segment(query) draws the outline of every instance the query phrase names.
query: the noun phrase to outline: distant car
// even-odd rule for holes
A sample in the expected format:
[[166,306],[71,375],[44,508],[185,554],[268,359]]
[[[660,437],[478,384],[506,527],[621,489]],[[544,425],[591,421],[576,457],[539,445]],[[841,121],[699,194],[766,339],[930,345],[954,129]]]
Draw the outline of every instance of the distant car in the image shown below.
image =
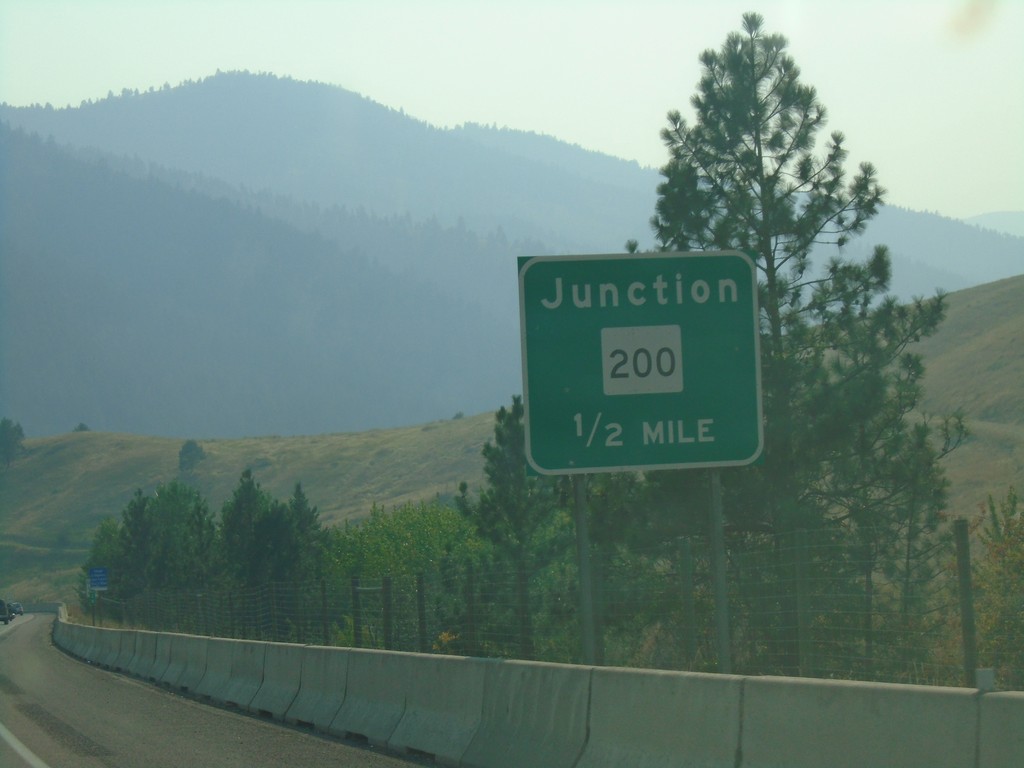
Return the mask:
[[0,620],[6,625],[13,620],[14,616],[10,611],[8,603],[1,599],[0,600]]
[[22,604],[19,602],[10,602],[9,605],[10,613],[13,615],[24,615],[24,610]]

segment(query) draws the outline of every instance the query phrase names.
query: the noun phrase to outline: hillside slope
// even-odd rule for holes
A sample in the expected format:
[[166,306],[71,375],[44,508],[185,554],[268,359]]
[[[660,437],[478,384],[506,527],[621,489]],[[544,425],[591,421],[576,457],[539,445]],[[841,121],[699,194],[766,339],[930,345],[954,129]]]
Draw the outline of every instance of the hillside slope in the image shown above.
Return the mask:
[[[194,472],[194,482],[216,515],[233,491],[243,470],[251,467],[258,482],[276,498],[287,500],[298,482],[326,524],[336,525],[368,515],[374,504],[387,510],[397,505],[453,496],[462,480],[476,488],[482,483],[482,446],[492,435],[493,413],[396,429],[302,437],[276,437],[199,441],[206,455]],[[105,517],[117,517],[137,488],[150,494],[157,485],[177,479],[181,440],[99,432],[76,432],[25,441],[26,453],[0,475],[0,594],[34,599],[69,598],[97,526]]]
[[[463,479],[476,489],[482,481],[482,445],[492,438],[493,414],[489,413],[395,429],[346,434],[200,441],[207,455],[196,471],[197,484],[214,512],[229,497],[243,469],[252,468],[259,482],[277,498],[286,499],[299,481],[326,523],[335,524],[365,516],[375,504],[387,508],[406,502],[450,497]],[[176,478],[181,440],[92,432],[26,440],[27,453],[0,476],[0,593],[37,597],[68,596],[96,525],[105,517],[118,515],[136,488],[151,491],[157,484]],[[973,515],[989,493],[1001,498],[1009,486],[1024,487],[1024,330],[1024,275],[950,295],[948,316],[937,335],[919,345],[927,366],[925,412],[942,415],[962,408],[973,434],[968,441],[944,461],[951,488],[949,510],[952,515]]]
[[1024,490],[1024,301],[1024,274],[949,295],[949,313],[935,337],[922,341],[917,349],[923,356],[926,368],[924,410],[933,414],[950,414],[958,409],[963,412],[972,435],[946,462],[947,476],[952,484],[950,512],[959,515],[972,515],[991,493],[996,499],[1004,497],[1009,485]]

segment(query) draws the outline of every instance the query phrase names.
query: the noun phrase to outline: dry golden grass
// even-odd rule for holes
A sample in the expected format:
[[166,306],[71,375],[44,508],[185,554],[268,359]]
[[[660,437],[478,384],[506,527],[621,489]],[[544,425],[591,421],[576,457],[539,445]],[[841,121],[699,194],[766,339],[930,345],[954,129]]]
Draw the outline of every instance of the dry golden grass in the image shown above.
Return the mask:
[[1024,279],[1023,275],[951,294],[947,317],[936,336],[922,342],[915,350],[923,355],[926,368],[924,411],[936,415],[949,414],[959,409],[964,413],[972,436],[945,461],[947,476],[951,483],[949,513],[959,516],[971,516],[989,495],[1002,499],[1009,487],[1024,488]]
[[[367,516],[375,504],[386,509],[409,502],[452,496],[463,479],[476,489],[482,481],[482,446],[492,436],[493,414],[486,414],[410,427],[348,434],[199,441],[207,455],[195,471],[195,483],[215,514],[232,493],[242,472],[249,467],[264,489],[280,500],[289,498],[298,482],[327,525]],[[147,492],[178,477],[178,456],[183,440],[96,432],[81,432],[25,441],[27,453],[0,475],[0,594],[21,595],[23,601],[68,596],[87,555],[94,529],[105,517],[118,516],[137,488]]]

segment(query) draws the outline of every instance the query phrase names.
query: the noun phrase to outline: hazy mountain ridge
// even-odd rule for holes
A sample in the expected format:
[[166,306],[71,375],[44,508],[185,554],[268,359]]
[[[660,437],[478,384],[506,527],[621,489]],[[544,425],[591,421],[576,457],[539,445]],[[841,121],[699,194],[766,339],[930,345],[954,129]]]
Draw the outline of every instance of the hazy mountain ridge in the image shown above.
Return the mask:
[[[0,107],[0,120],[79,147],[89,147],[221,181],[265,200],[291,198],[300,206],[312,204],[321,210],[321,223],[336,218],[336,211],[452,227],[542,246],[527,253],[616,252],[632,237],[644,248],[654,244],[648,223],[656,202],[657,171],[533,133],[468,124],[452,129],[439,129],[342,88],[264,75],[235,72],[139,94],[128,92],[72,109]],[[938,215],[884,207],[865,233],[849,245],[845,253],[860,258],[877,242],[889,245],[894,261],[893,293],[904,299],[933,293],[936,288],[951,291],[1024,272],[1024,237],[1011,237]],[[410,255],[397,267],[399,256],[392,252],[381,258],[391,266],[446,286],[474,261],[460,257],[428,271]],[[490,264],[479,277],[498,280],[503,273]],[[325,227],[333,238],[340,225],[331,220]]]
[[1024,237],[1024,211],[999,211],[974,216],[966,219],[965,222],[972,225],[988,229],[1012,236]]
[[[617,187],[618,172],[610,175],[591,168],[585,178],[522,153],[511,153],[468,137],[468,132],[439,129],[338,87],[246,73],[224,73],[171,89],[115,97],[69,109],[0,107],[0,119],[63,142],[141,158],[172,168],[203,173],[255,191],[266,189],[323,206],[361,207],[378,216],[410,214],[414,219],[438,218],[442,224],[455,224],[461,217],[470,227],[484,232],[501,226],[511,238],[539,238],[555,251],[618,250],[629,237],[648,239],[632,222],[644,222],[653,209],[655,191],[652,185],[642,197]],[[654,177],[654,172],[636,167],[636,172]]]
[[[0,255],[0,344],[0,404],[33,435],[63,432],[82,420],[97,429],[192,437],[318,433],[415,423],[496,408],[521,389],[515,256],[620,250],[627,236],[644,240],[656,197],[657,171],[539,135],[476,125],[441,130],[337,87],[235,72],[159,91],[115,97],[73,109],[0,107],[0,119],[19,130],[0,130]],[[1024,273],[1024,239],[933,215],[886,206],[843,254],[857,259],[881,242],[893,251],[893,293],[905,299]]]
[[657,170],[644,168],[635,161],[624,160],[585,149],[546,135],[471,123],[467,123],[452,129],[452,133],[491,148],[572,172],[580,177],[602,183],[616,183],[642,194],[649,194],[659,181],[660,176]]
[[501,227],[483,234],[469,229],[462,223],[444,227],[435,217],[424,221],[413,220],[410,215],[382,217],[370,214],[361,207],[351,210],[343,206],[324,207],[270,191],[252,192],[204,174],[183,171],[93,149],[62,145],[61,149],[87,163],[100,164],[139,180],[155,179],[186,192],[193,192],[254,210],[308,233],[320,235],[400,276],[406,276],[428,284],[445,297],[468,303],[506,322],[518,314],[517,287],[514,280],[516,257],[524,254],[543,255],[550,252],[542,241],[510,239]]
[[868,249],[877,244],[889,245],[893,257],[894,269],[892,292],[905,299],[915,295],[931,295],[937,289],[955,291],[1024,273],[1024,238],[972,225],[936,214],[918,212],[893,206],[885,206],[869,224],[864,234],[850,243],[848,253],[852,255],[866,255]]
[[[485,352],[502,346],[517,351],[517,337],[463,302],[441,295],[427,284],[393,275],[363,256],[232,203],[181,190],[152,179],[134,179],[102,165],[82,162],[39,140],[0,129],[0,197],[3,201],[0,326],[3,366],[0,370],[0,401],[29,434],[63,432],[82,421],[97,429],[195,437],[311,433],[393,426],[449,416],[462,409],[484,410],[509,395],[518,376],[518,356]],[[484,350],[482,366],[473,368],[477,350]]]

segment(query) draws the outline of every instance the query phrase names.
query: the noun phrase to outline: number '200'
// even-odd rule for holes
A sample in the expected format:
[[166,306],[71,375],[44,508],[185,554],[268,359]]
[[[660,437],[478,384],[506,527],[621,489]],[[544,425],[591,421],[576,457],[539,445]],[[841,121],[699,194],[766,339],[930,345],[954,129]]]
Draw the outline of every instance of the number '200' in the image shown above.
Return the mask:
[[675,372],[677,363],[675,353],[670,347],[662,347],[653,353],[644,347],[638,347],[633,353],[631,357],[625,349],[614,349],[610,351],[609,356],[613,362],[609,377],[616,379],[626,379],[632,376],[639,378],[646,378],[656,371],[660,377],[669,377]]

